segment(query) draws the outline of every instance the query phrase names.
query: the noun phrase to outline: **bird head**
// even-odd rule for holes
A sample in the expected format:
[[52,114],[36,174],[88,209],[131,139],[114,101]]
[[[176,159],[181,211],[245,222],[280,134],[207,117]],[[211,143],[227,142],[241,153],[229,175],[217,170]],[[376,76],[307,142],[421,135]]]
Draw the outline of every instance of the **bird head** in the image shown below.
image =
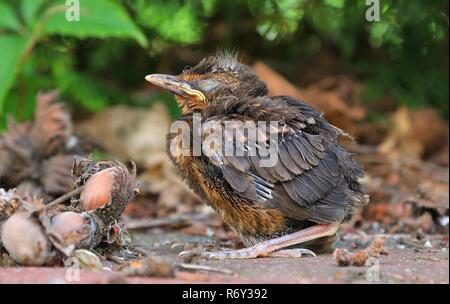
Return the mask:
[[184,114],[205,110],[209,106],[218,104],[230,97],[240,98],[246,96],[263,96],[268,94],[268,90],[266,84],[260,80],[258,76],[247,66],[239,62],[234,54],[221,53],[214,56],[206,58],[199,62],[196,66],[186,69],[179,75],[175,76],[163,74],[151,74],[146,76],[145,79],[154,85],[164,89],[174,94],[180,107],[183,109]]

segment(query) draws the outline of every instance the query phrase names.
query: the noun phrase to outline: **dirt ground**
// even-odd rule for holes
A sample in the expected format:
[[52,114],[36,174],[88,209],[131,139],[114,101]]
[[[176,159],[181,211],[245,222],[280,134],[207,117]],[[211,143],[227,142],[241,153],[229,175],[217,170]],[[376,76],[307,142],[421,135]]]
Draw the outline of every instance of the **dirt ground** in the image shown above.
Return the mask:
[[[358,267],[354,266],[342,267],[336,265],[332,254],[323,254],[316,257],[288,258],[261,258],[249,260],[238,260],[216,261],[197,260],[193,263],[208,266],[207,271],[179,269],[175,271],[175,276],[170,278],[127,276],[119,272],[111,271],[95,271],[81,270],[78,278],[63,268],[45,268],[23,267],[0,268],[0,283],[181,283],[337,283],[364,283],[368,284],[391,283],[423,283],[434,284],[449,283],[448,236],[426,236],[421,242],[408,235],[398,235],[388,235],[386,241],[388,254],[371,260],[371,266]],[[134,234],[135,240],[153,253],[172,263],[183,263],[177,255],[188,244],[208,244],[212,240],[207,237],[197,237],[176,233],[170,233],[152,236],[144,233]],[[336,246],[342,248],[354,248],[353,251],[360,247],[359,236],[355,235],[346,235],[345,240],[338,241]],[[363,236],[370,241],[372,236]]]

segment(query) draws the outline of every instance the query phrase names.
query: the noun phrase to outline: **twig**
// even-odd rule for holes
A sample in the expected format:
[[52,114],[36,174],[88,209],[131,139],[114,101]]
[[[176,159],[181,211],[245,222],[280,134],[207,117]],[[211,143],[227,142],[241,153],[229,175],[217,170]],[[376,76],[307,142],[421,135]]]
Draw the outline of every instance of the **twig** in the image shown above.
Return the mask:
[[210,272],[222,273],[225,274],[232,275],[235,273],[234,272],[228,269],[213,267],[205,265],[196,264],[180,263],[181,264],[176,264],[175,266],[185,270],[205,271]]
[[113,255],[108,255],[106,258],[111,261],[116,263],[119,264],[119,265],[124,263],[125,261],[125,259],[124,258]]
[[40,37],[41,32],[46,21],[50,17],[57,13],[64,12],[68,9],[63,5],[58,5],[48,9],[41,17],[37,22],[31,34],[31,38],[28,41],[23,52],[22,53],[19,59],[18,65],[20,70],[26,60],[37,43]]
[[142,255],[143,256],[147,256],[152,254],[151,252],[143,248],[138,246],[135,246],[131,249],[138,253]]
[[189,221],[194,220],[204,220],[210,217],[210,214],[197,213],[195,214],[183,214],[164,218],[150,219],[134,220],[127,223],[126,224],[127,229],[141,229],[158,227],[170,225],[180,225],[184,224]]
[[76,189],[71,191],[72,192],[67,193],[51,202],[44,207],[47,209],[49,209],[57,205],[66,201],[67,200],[80,194],[84,187],[85,186],[83,186]]

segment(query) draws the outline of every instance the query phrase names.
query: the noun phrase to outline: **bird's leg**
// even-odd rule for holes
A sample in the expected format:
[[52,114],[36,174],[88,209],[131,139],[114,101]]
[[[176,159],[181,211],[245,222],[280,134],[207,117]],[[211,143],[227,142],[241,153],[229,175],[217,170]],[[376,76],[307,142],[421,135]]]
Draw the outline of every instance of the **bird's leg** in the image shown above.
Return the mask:
[[[319,224],[293,233],[259,243],[251,247],[235,250],[215,252],[203,252],[199,253],[200,257],[211,259],[244,259],[271,256],[280,257],[293,256],[297,257],[303,254],[314,254],[309,250],[300,248],[281,250],[281,249],[306,242],[323,237],[332,236],[336,233],[339,227],[339,223],[333,223],[329,224]],[[184,256],[191,255],[191,252],[185,251],[180,253],[180,256]]]

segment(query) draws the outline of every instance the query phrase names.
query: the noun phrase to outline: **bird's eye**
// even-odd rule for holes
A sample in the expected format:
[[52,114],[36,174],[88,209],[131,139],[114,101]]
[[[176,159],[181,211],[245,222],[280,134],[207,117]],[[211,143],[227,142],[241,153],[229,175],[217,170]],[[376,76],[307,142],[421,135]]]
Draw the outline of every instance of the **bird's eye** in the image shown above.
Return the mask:
[[209,79],[201,81],[198,85],[202,91],[207,92],[212,90],[218,86],[219,86],[220,83],[217,81],[212,79]]

